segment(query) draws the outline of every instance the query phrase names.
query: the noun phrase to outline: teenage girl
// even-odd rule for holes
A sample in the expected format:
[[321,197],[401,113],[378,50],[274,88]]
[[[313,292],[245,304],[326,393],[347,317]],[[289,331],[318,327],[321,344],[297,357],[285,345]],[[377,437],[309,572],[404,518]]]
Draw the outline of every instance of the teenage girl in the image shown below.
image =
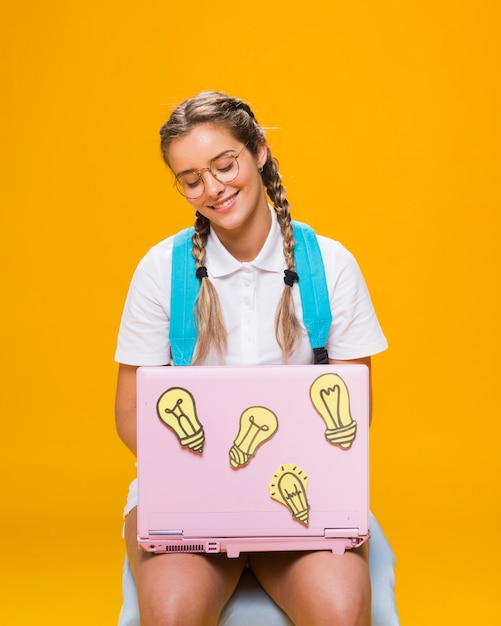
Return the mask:
[[[174,175],[176,188],[193,208],[196,216],[193,249],[201,289],[197,305],[198,339],[193,364],[223,364],[246,365],[313,363],[313,356],[303,319],[295,265],[290,210],[276,160],[272,156],[264,134],[249,106],[241,100],[218,92],[204,92],[179,104],[160,131],[162,156]],[[136,490],[132,483],[126,508],[125,533],[128,557],[136,583],[142,626],[213,626],[234,591],[244,568],[249,566],[265,590],[297,626],[370,626],[371,598],[367,544],[338,556],[328,551],[255,553],[228,560],[225,554],[214,555],[177,553],[153,555],[137,549]],[[172,236],[152,248],[139,264],[131,284],[120,327],[116,359],[120,363],[116,397],[116,420],[119,437],[136,454],[136,367],[172,364],[169,341]],[[338,242],[318,236],[326,273],[333,319],[327,346],[330,363],[359,362],[371,367],[371,355],[386,349],[386,341],[376,317],[363,277],[353,256]]]

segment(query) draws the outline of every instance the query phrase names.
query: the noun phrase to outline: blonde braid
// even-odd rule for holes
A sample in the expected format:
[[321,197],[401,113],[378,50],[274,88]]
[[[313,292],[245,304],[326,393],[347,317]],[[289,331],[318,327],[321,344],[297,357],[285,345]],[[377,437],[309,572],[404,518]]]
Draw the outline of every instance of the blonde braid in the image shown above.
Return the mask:
[[205,266],[206,251],[205,246],[210,229],[210,221],[198,213],[195,225],[195,231],[192,239],[193,243],[192,253],[196,261],[197,276],[200,272],[200,289],[196,304],[197,326],[198,335],[196,351],[192,364],[199,365],[203,363],[211,352],[215,353],[222,363],[227,347],[227,335],[218,295],[212,283],[207,276]]
[[[290,208],[282,182],[278,167],[278,162],[273,157],[268,149],[268,158],[263,170],[263,181],[266,186],[267,192],[274,205],[283,240],[283,251],[287,269],[296,280],[298,279],[295,269],[294,251],[295,243],[291,221]],[[283,360],[286,363],[299,344],[302,334],[301,326],[296,316],[292,292],[293,280],[287,280],[275,316],[275,333],[277,341],[282,351]]]

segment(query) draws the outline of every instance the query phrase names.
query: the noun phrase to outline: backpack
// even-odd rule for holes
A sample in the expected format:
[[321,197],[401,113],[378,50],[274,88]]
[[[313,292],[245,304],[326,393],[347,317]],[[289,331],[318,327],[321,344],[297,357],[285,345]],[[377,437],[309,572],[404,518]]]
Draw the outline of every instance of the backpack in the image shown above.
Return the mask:
[[[328,364],[328,354],[325,348],[332,319],[325,272],[320,250],[314,230],[304,223],[292,221],[295,243],[294,254],[303,313],[303,320],[308,332],[310,343],[314,353],[314,364]],[[171,296],[171,315],[169,336],[174,365],[190,365],[197,340],[197,333],[194,309],[201,281],[196,275],[196,263],[192,253],[192,239],[194,227],[181,230],[174,238],[172,257]]]

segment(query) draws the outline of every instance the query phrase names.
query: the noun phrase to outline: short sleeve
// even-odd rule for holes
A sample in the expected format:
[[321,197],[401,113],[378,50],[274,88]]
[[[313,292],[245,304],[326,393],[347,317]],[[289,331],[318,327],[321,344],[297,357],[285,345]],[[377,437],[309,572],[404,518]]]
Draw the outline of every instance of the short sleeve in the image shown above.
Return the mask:
[[333,318],[328,340],[327,348],[330,358],[345,360],[360,358],[372,355],[385,350],[388,345],[375,312],[367,286],[358,264],[353,255],[338,242],[321,237],[318,237],[324,262]]
[[115,357],[116,362],[131,365],[164,365],[171,362],[169,334],[172,245],[172,237],[151,249],[140,262],[132,278],[122,314]]

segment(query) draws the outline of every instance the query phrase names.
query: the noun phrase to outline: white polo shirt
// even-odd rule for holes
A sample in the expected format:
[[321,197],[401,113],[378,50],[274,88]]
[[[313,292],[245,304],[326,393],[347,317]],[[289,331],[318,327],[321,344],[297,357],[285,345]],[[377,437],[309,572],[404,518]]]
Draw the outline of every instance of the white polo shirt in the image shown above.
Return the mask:
[[[213,232],[209,235],[206,247],[206,265],[209,277],[218,292],[228,335],[228,349],[225,360],[226,365],[258,365],[282,363],[281,351],[276,341],[274,328],[275,312],[284,287],[283,277],[286,266],[283,255],[282,238],[274,211],[269,235],[259,255],[251,262],[240,263],[227,251]],[[152,248],[139,263],[132,280],[122,316],[115,359],[121,363],[131,365],[164,365],[172,362],[169,339],[171,272],[173,237],[169,237]],[[366,285],[355,259],[339,242],[317,235],[324,263],[333,318],[327,346],[329,358],[346,360],[368,356],[386,349],[387,343],[376,317]],[[295,310],[303,328],[303,337],[298,349],[289,360],[289,364],[313,363],[313,354],[303,322],[299,286],[295,283],[293,290]],[[217,364],[216,359],[206,364]]]

